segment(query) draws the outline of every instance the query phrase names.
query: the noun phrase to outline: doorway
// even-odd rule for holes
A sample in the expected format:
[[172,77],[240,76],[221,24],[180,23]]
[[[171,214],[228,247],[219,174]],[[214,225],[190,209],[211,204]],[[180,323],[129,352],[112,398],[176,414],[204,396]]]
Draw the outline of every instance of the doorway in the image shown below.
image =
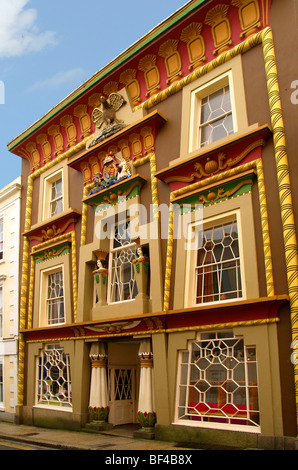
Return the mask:
[[109,401],[110,412],[109,413],[109,423],[115,426],[137,423],[138,400],[139,378],[139,370],[138,357],[139,343],[134,341],[130,342],[110,342],[108,345],[108,379]]
[[122,425],[136,422],[137,405],[136,382],[136,367],[124,368],[114,367],[109,370],[109,386],[110,408],[110,422],[114,425]]

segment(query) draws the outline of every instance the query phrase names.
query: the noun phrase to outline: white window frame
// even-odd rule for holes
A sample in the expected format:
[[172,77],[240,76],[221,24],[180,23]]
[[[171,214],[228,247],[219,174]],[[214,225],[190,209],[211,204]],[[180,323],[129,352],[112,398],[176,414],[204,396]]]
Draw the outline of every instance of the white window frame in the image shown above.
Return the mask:
[[[185,286],[185,305],[190,307],[189,303],[193,306],[208,306],[231,302],[238,302],[246,299],[247,294],[246,289],[243,248],[241,218],[240,208],[232,211],[221,214],[217,216],[213,216],[203,220],[203,225],[202,221],[190,223],[188,229],[189,233],[188,240],[194,240],[193,245],[193,249],[187,251],[187,257],[186,272],[190,273],[188,281]],[[205,230],[230,221],[236,218],[238,230],[238,243],[240,263],[240,271],[242,291],[242,296],[234,299],[225,299],[207,302],[196,303],[196,288],[197,284],[196,273],[196,264],[200,229],[204,228]]]
[[[62,212],[63,212],[63,181],[62,177],[56,180],[51,183],[50,196],[50,214],[52,217],[57,215]],[[53,186],[57,184],[59,182],[61,182],[61,196],[60,194],[57,196],[53,198],[52,195],[53,190]],[[54,204],[60,203],[58,202],[61,201],[62,209],[60,210],[57,209],[58,206],[57,205],[56,209],[53,209]]]
[[[176,390],[174,425],[186,425],[199,428],[212,428],[235,431],[259,433],[260,431],[260,423],[250,424],[236,424],[237,421],[231,416],[227,416],[226,421],[234,421],[234,423],[230,422],[226,423],[216,421],[216,414],[212,415],[212,410],[209,417],[215,419],[214,423],[202,419],[204,416],[204,412],[194,413],[194,417],[201,417],[201,420],[194,420],[179,418],[179,407],[183,409],[183,405],[180,400],[180,389],[184,387],[186,388],[185,404],[188,409],[188,414],[190,414],[191,407],[189,407],[189,392],[191,387],[190,380],[191,365],[190,364],[193,344],[202,341],[202,333],[198,333],[196,340],[189,340],[188,343],[187,349],[178,351],[178,364]],[[257,357],[257,350],[256,346],[248,345],[245,342],[245,338],[237,336],[231,331],[225,331],[221,330],[211,331],[209,332],[207,331],[203,333],[214,333],[217,337],[217,333],[231,333],[231,338],[242,339],[246,358],[245,359],[245,386],[246,400],[248,401],[248,390],[249,385],[248,381],[247,366],[249,360],[247,357],[248,348],[254,348],[256,352],[256,371],[257,389],[259,392],[258,362]],[[186,384],[182,384],[182,358],[184,353],[188,354],[188,362]],[[206,380],[206,376],[204,370],[200,372],[200,376],[198,380]],[[253,410],[258,412],[260,418],[260,405],[258,405],[258,410]],[[224,414],[221,416],[222,420],[226,419]],[[227,381],[229,372],[227,371]],[[204,401],[199,403],[205,403]]]
[[[72,393],[71,378],[70,361],[70,357],[68,353],[66,353],[64,348],[60,346],[60,344],[53,343],[51,344],[46,344],[39,354],[36,358],[36,381],[35,406],[40,408],[44,408],[62,411],[68,411],[72,412]],[[54,405],[52,399],[55,398],[55,394],[52,395],[51,384],[52,383],[44,384],[44,379],[40,376],[39,372],[43,371],[44,363],[44,355],[47,350],[54,350],[62,351],[66,358],[66,362],[65,366],[67,370],[67,377],[65,382],[67,382],[69,395],[68,400],[63,401],[58,397],[56,402]],[[44,396],[43,402],[39,401],[39,395]],[[59,391],[63,384],[57,384]],[[64,372],[59,368],[59,375]],[[46,387],[46,389],[41,392],[41,387]]]
[[[211,145],[217,144],[223,140],[230,137],[238,131],[237,116],[236,112],[234,87],[232,71],[231,70],[197,88],[191,92],[190,122],[189,151],[190,152],[203,148],[207,148]],[[202,146],[200,142],[200,120],[202,99],[206,98],[206,97],[227,86],[228,86],[230,91],[231,111],[233,126],[233,132],[224,137],[209,143],[209,144]]]
[[[108,296],[107,294],[108,300],[108,304],[118,304],[124,302],[134,301],[135,297],[127,299],[113,300],[113,292],[112,294],[113,285],[116,290],[117,288],[116,284],[112,284],[112,277],[114,276],[113,259],[116,254],[123,250],[131,250],[136,249],[136,242],[131,242],[119,247],[114,248],[114,240],[115,228],[123,223],[127,223],[131,222],[127,219],[120,219],[119,217],[119,221],[111,226],[110,241],[109,261],[108,270]],[[133,291],[136,287],[136,280],[134,276],[133,283],[134,281],[134,286]],[[130,269],[134,269],[132,265]]]
[[[4,261],[4,223],[5,225],[4,219],[4,215],[1,215],[0,218],[0,263]],[[2,227],[2,241],[1,238],[1,225]],[[1,247],[1,242],[2,244],[2,250]]]
[[3,283],[0,282],[0,338],[3,338],[4,328],[4,288]]
[[[53,326],[65,324],[67,316],[66,310],[65,285],[65,281],[64,264],[60,264],[53,267],[46,269],[42,270],[40,274],[41,278],[41,283],[40,281],[41,288],[40,293],[41,291],[40,302],[40,316],[39,318],[40,326]],[[48,305],[48,283],[49,275],[62,271],[63,286],[64,312],[64,321],[55,323],[49,323]]]
[[[60,214],[64,211],[65,205],[65,193],[64,182],[63,169],[61,168],[54,173],[45,178],[43,182],[44,186],[43,203],[43,219],[54,217],[59,214]],[[51,196],[52,184],[61,179],[62,181],[62,211],[56,214],[52,215],[51,212],[51,203],[52,201]]]
[[[0,409],[3,408],[4,410],[4,404],[5,400],[4,393],[4,358],[2,357],[0,357],[0,367],[2,370],[2,382],[0,382],[0,393],[2,389],[2,402],[1,399],[1,392],[0,395]],[[0,376],[1,378],[1,374]]]

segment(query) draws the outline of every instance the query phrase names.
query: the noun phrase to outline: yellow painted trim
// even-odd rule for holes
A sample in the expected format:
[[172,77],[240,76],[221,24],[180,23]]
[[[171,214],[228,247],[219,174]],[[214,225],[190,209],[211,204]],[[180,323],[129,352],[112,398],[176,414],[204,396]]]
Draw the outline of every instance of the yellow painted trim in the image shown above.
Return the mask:
[[[183,87],[239,54],[242,54],[262,43],[267,84],[272,126],[279,191],[283,227],[284,245],[287,269],[287,276],[291,310],[292,334],[293,341],[298,341],[298,255],[293,206],[291,192],[285,134],[276,65],[272,31],[269,27],[250,37],[234,48],[226,52],[180,81],[172,85],[167,89],[151,98],[134,110],[141,108],[149,109],[181,90]],[[82,142],[34,173],[28,180],[27,200],[25,222],[25,231],[30,227],[32,205],[32,179],[38,177],[41,172],[55,165],[58,161],[71,155],[85,146],[85,141]],[[20,320],[20,328],[22,329],[26,320],[26,311],[29,244],[28,239],[24,236],[23,266],[22,270]],[[19,349],[19,370],[18,403],[23,403],[24,373],[24,339],[20,334]],[[298,420],[298,363],[294,367],[296,410],[296,416]],[[157,196],[157,184],[153,179],[152,184],[152,198]],[[150,160],[151,172],[156,163],[155,158]]]
[[[273,133],[273,137],[279,193],[283,231],[284,245],[286,263],[288,286],[290,301],[292,332],[292,340],[297,345],[298,337],[298,260],[297,239],[295,227],[295,222],[292,198],[285,134],[281,101],[273,39],[273,34],[271,28],[266,28],[262,34],[263,53],[264,57],[270,111]],[[294,364],[295,399],[296,401],[296,418],[298,427],[298,363]]]
[[281,320],[278,318],[272,318],[270,319],[261,319],[248,321],[228,322],[224,323],[193,326],[177,328],[165,329],[151,330],[147,332],[142,331],[133,333],[132,332],[126,333],[121,333],[109,334],[102,336],[103,335],[81,336],[76,336],[69,338],[65,338],[65,337],[49,339],[44,340],[40,339],[36,340],[28,340],[27,344],[37,343],[41,343],[46,342],[46,343],[63,341],[69,341],[104,338],[121,337],[142,336],[145,334],[149,334],[151,335],[156,334],[173,333],[185,331],[203,331],[219,329],[227,329],[239,327],[247,327],[277,323]]
[[263,246],[265,265],[266,286],[267,290],[267,296],[270,297],[274,296],[274,283],[272,261],[271,244],[268,219],[267,204],[264,176],[262,159],[259,159],[256,166],[257,170],[257,177],[259,193],[259,201],[260,207],[261,223],[263,242]]
[[280,321],[279,318],[274,318],[270,319],[263,319],[247,321],[229,322],[216,324],[202,325],[191,327],[187,327],[168,329],[167,328],[166,333],[180,332],[185,331],[204,331],[218,329],[226,329],[235,328],[240,326],[243,327],[247,327],[260,325],[276,323]]
[[[291,193],[291,188],[284,126],[274,46],[272,29],[268,27],[229,51],[222,54],[213,61],[194,72],[189,76],[173,85],[167,90],[156,95],[140,106],[148,109],[164,100],[169,96],[179,91],[183,87],[205,74],[214,68],[239,54],[243,53],[257,45],[262,44],[268,93],[276,165],[283,230],[284,246],[286,262],[288,287],[290,302],[292,333],[292,340],[297,345],[298,337],[298,254],[293,205]],[[298,427],[298,364],[294,364],[295,397],[296,405],[296,419]],[[265,243],[267,275],[272,270],[267,257],[269,253],[267,249],[266,222],[263,228],[263,240]],[[193,190],[199,187],[199,182],[181,190],[175,191],[175,195],[179,195],[185,191]],[[273,279],[266,276],[268,291],[271,293]],[[263,211],[263,223],[266,216],[264,212],[264,199],[261,199],[261,211]],[[169,295],[170,283],[167,281],[167,290]],[[171,245],[172,239],[167,244]]]

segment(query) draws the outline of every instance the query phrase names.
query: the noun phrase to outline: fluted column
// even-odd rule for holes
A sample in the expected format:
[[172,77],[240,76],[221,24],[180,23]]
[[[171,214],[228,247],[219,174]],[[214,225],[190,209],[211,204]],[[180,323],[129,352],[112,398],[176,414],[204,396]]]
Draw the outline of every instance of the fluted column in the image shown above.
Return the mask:
[[109,409],[107,377],[106,369],[107,355],[105,354],[104,345],[99,343],[93,343],[91,347],[90,354],[89,356],[91,361],[91,383],[90,388],[89,411],[90,421],[100,424],[104,424],[108,422]]
[[153,355],[151,351],[151,345],[147,343],[144,351],[144,343],[142,343],[140,347],[139,355],[140,365],[140,383],[139,392],[138,415],[138,420],[141,425],[143,430],[153,432],[156,423],[155,400],[154,394],[153,371]]

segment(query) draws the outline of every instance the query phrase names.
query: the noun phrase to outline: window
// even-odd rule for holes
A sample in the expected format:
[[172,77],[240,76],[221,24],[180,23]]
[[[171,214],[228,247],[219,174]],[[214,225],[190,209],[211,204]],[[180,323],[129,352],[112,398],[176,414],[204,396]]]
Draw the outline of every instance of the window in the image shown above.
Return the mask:
[[47,345],[47,346],[41,353],[38,359],[37,374],[37,404],[42,405],[51,405],[59,407],[71,408],[72,402],[70,368],[69,355],[65,353],[62,347],[58,344]]
[[0,286],[0,338],[4,337],[3,336],[3,319],[4,321],[3,312],[3,288],[4,287]]
[[4,222],[3,218],[0,218],[0,261],[4,259]]
[[217,91],[205,97],[201,101],[199,133],[199,146],[202,147],[216,141],[233,133],[233,124],[231,103],[229,86],[225,86]]
[[3,363],[1,358],[0,360],[0,404],[2,404],[3,406],[4,400],[4,380]]
[[111,245],[109,267],[109,302],[116,302],[134,299],[137,294],[137,288],[135,278],[134,267],[132,262],[136,257],[136,247],[135,243],[131,241],[130,232],[130,225],[128,221],[114,226],[112,230]]
[[191,96],[191,112],[190,143],[190,151],[202,148],[236,132],[236,113],[233,100],[233,89],[232,74],[229,72],[192,91]]
[[215,423],[219,425],[259,426],[258,386],[256,350],[255,346],[246,346],[242,337],[234,337],[232,331],[201,333],[197,341],[190,342],[188,350],[180,352],[177,405],[177,420],[187,420],[195,425],[214,427]]
[[48,175],[41,178],[41,191],[40,195],[42,199],[42,204],[40,207],[41,211],[40,216],[42,220],[47,218],[56,216],[63,212],[68,205],[68,191],[66,171],[65,172],[63,167],[57,171],[53,173],[47,174]]
[[51,187],[50,206],[50,216],[54,216],[62,212],[63,210],[63,197],[62,178],[59,178],[59,179],[51,183]]
[[196,271],[196,304],[241,298],[242,294],[239,247],[238,238],[238,227],[236,217],[233,220],[204,229],[199,232]]
[[48,325],[60,324],[65,322],[64,301],[63,273],[62,269],[48,275],[47,292],[47,307]]

